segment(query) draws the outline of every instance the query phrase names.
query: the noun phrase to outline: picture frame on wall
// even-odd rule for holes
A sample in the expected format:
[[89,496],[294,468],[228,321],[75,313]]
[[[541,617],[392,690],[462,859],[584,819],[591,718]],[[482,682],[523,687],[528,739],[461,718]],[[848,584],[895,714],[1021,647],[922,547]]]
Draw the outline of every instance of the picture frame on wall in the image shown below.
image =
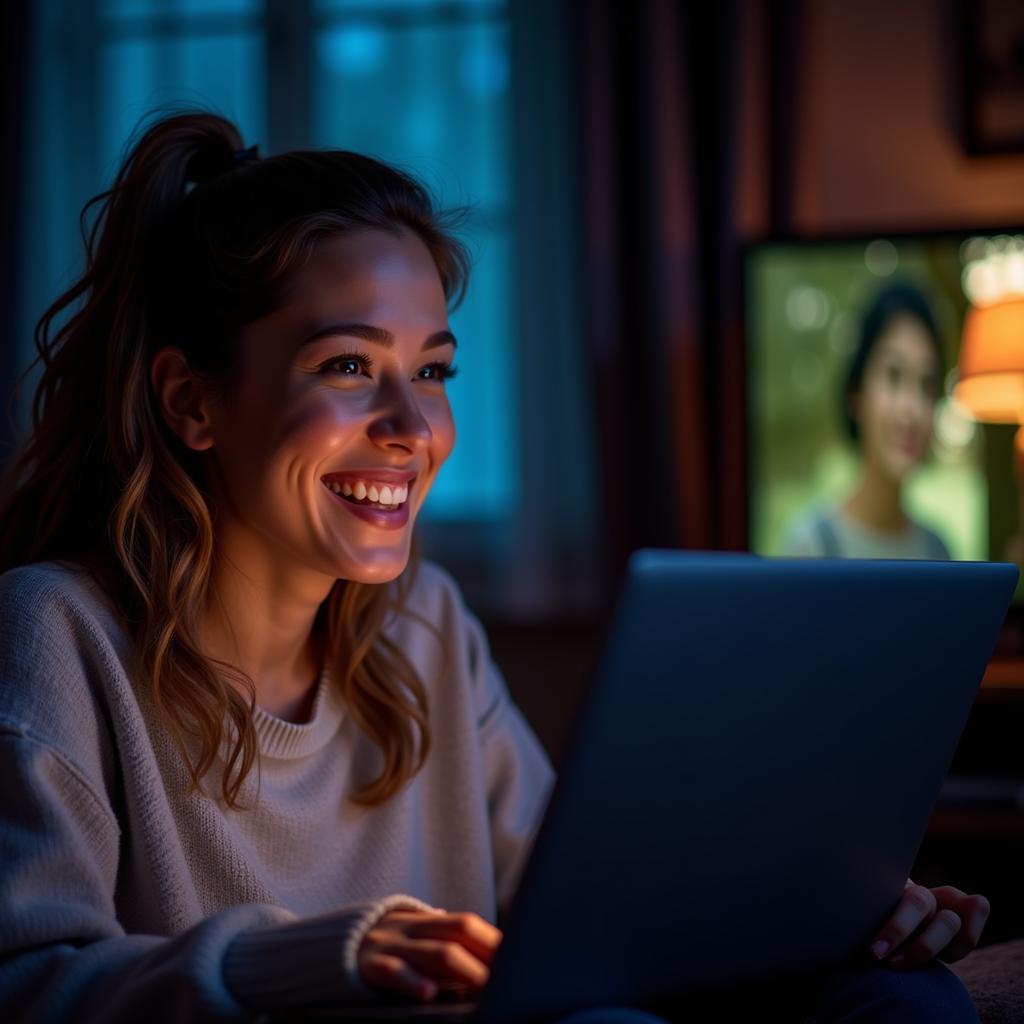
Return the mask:
[[1009,153],[1024,153],[1024,3],[1001,0],[959,0],[959,22],[963,79],[963,140],[966,151],[973,155]]

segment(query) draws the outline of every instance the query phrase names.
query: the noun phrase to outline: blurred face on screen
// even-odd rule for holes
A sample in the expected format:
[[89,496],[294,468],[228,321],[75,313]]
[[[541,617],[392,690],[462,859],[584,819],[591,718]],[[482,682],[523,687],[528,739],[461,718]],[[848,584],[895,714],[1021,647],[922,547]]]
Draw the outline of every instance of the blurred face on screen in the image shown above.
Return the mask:
[[859,425],[862,455],[893,480],[902,481],[927,455],[931,437],[935,404],[939,389],[937,355],[926,328],[911,315],[898,315],[889,322],[878,339],[867,361],[861,391],[855,398],[854,412]]

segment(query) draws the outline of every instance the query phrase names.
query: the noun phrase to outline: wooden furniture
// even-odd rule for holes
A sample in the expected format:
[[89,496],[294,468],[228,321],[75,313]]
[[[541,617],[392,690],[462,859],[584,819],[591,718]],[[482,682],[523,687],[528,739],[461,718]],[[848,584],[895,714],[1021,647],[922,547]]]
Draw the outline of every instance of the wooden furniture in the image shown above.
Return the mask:
[[[1024,788],[1024,658],[994,658],[987,669],[951,769],[954,774],[1005,775],[1019,777]],[[1024,807],[998,806],[994,804],[945,806],[940,804],[935,810],[929,825],[929,836],[1024,837]]]
[[[990,662],[983,679],[977,700],[984,703],[1024,701],[1024,658],[995,658]],[[1024,760],[1022,760],[1022,773],[1024,773]]]

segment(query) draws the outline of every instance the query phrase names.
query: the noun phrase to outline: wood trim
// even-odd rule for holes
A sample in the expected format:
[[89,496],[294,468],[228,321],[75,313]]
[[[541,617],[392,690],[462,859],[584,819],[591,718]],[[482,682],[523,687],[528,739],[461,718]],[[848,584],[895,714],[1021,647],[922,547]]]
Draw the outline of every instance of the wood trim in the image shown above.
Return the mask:
[[975,841],[979,839],[1011,839],[1017,841],[1024,840],[1024,811],[1007,808],[977,808],[941,806],[934,810],[928,824],[927,838],[960,839]]
[[993,658],[987,668],[981,684],[978,700],[1024,700],[1024,658]]

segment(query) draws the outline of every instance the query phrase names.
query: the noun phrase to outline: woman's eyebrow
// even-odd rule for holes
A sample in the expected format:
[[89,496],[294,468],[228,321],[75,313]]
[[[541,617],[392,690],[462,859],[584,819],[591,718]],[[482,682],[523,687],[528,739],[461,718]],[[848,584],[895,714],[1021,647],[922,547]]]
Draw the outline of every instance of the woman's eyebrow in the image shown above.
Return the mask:
[[[387,328],[361,323],[330,324],[318,329],[301,343],[303,347],[330,335],[345,335],[362,338],[364,340],[387,347],[393,347],[395,340],[394,335]],[[427,337],[421,350],[437,347],[447,344],[458,346],[455,337],[449,330],[442,330]]]

